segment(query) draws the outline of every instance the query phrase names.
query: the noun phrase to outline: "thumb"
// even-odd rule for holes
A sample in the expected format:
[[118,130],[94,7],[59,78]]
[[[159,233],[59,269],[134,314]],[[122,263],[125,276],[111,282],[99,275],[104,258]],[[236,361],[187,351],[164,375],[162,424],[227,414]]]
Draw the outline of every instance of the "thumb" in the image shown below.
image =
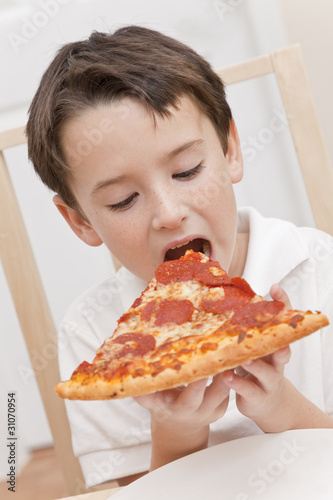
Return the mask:
[[279,284],[273,284],[270,290],[270,294],[272,299],[276,301],[280,301],[284,303],[285,307],[288,309],[292,309],[292,307],[289,298],[287,294],[281,287]]

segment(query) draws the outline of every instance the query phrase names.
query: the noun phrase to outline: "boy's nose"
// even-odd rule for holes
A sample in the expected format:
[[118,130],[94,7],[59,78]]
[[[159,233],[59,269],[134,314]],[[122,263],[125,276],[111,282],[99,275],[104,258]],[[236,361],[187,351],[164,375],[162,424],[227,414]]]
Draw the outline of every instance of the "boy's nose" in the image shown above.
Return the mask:
[[153,209],[152,225],[155,230],[168,229],[172,229],[177,227],[186,219],[188,215],[188,211],[182,202],[182,200],[168,196],[166,192],[157,196],[154,204]]

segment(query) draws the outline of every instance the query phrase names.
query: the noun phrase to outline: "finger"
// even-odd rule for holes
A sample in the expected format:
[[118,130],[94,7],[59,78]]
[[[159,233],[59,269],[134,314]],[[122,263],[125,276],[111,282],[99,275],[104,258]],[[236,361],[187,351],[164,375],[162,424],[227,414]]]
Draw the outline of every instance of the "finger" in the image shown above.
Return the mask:
[[160,410],[165,407],[171,404],[177,397],[177,392],[173,389],[167,390],[149,394],[135,397],[134,400],[141,406],[151,411]]
[[200,407],[203,400],[207,384],[208,379],[206,378],[190,383],[179,395],[177,401],[177,405],[181,405],[183,407],[193,411]]
[[292,307],[289,298],[287,294],[281,287],[279,284],[273,284],[270,290],[270,294],[272,299],[276,301],[280,301],[283,302],[287,309],[292,309]]
[[227,405],[227,401],[229,394],[229,388],[225,385],[222,373],[214,376],[212,383],[206,388],[202,405],[205,405],[205,408],[207,411],[216,409],[218,407],[222,404]]
[[222,417],[225,413],[228,407],[229,401],[229,393],[227,397],[214,411],[214,421]]
[[138,404],[144,408],[148,409],[152,409],[154,405],[153,401],[154,395],[148,394],[150,395],[145,395],[137,396],[133,398]]
[[259,397],[262,393],[263,389],[255,382],[253,381],[239,376],[232,371],[230,370],[223,373],[224,383],[232,389],[238,394],[248,400]]
[[284,367],[284,365],[288,363],[291,357],[291,350],[289,345],[285,346],[272,353],[271,358],[271,364],[279,371],[283,371]]
[[255,383],[258,385],[266,392],[273,390],[276,386],[281,373],[283,373],[283,367],[279,370],[276,369],[276,367],[262,359],[258,359],[256,360],[250,361],[244,365],[249,374],[256,379]]
[[236,374],[242,377],[246,377],[248,374],[248,372],[241,366],[237,366],[235,370]]
[[[281,366],[283,367],[287,362],[289,362],[291,355],[291,350],[289,345],[286,346],[281,348],[268,355],[262,357],[257,359],[261,359],[277,368]],[[236,373],[242,376],[242,372],[238,373],[239,368],[244,371],[246,364],[243,364],[243,366],[236,369]]]

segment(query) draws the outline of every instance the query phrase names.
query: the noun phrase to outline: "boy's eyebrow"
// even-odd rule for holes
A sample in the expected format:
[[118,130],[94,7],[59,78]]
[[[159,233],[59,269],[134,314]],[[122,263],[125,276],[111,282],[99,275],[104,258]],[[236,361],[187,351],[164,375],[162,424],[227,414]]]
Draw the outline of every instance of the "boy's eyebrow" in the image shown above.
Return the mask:
[[91,196],[93,196],[99,191],[104,188],[108,187],[108,186],[116,184],[126,180],[127,176],[123,174],[116,177],[108,179],[104,181],[98,182],[93,188],[91,192]]
[[202,139],[198,139],[191,141],[181,145],[176,148],[170,152],[166,153],[164,156],[165,161],[168,161],[172,159],[179,154],[186,150],[190,149],[194,149],[198,146],[202,145],[205,141]]
[[[197,139],[183,144],[177,147],[173,150],[169,152],[164,155],[164,161],[169,161],[179,154],[185,151],[190,149],[194,149],[204,143],[204,139]],[[123,173],[122,175],[99,182],[93,187],[91,194],[92,197],[99,191],[111,185],[115,184],[120,183],[125,180],[126,180],[127,176]]]

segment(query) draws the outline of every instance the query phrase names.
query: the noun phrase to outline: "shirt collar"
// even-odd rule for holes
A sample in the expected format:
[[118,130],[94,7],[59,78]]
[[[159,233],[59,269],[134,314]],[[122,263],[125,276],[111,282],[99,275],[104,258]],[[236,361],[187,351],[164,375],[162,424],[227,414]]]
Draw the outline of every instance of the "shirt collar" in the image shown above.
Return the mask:
[[245,207],[238,210],[238,232],[249,232],[249,242],[246,262],[244,270],[243,276],[257,294],[264,296],[268,295],[272,284],[280,282],[283,278],[302,262],[309,258],[309,251],[296,226],[290,222],[273,218],[266,218],[260,215],[254,208]]

